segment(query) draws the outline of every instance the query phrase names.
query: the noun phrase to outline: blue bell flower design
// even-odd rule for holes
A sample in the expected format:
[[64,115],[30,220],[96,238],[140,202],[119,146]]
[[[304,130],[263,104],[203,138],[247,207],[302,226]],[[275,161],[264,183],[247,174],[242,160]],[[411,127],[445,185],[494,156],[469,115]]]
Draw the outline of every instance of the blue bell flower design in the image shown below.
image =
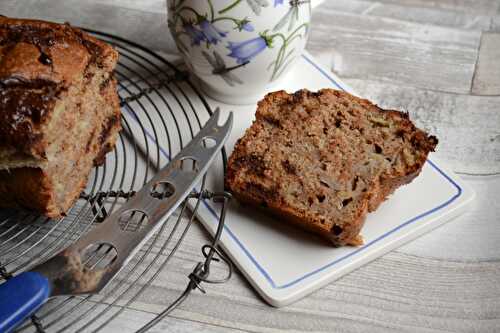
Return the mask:
[[253,32],[254,31],[254,27],[251,25],[250,21],[246,18],[238,21],[236,21],[236,28],[240,31],[244,30],[249,32]]
[[242,29],[249,32],[253,32],[254,30],[253,26],[248,22],[249,23],[245,23],[242,27]]
[[227,32],[224,32],[220,30],[213,24],[207,20],[205,19],[206,20],[202,20],[199,24],[200,28],[206,39],[206,40],[209,44],[213,44],[215,45],[220,41],[223,39],[220,39],[227,36]]
[[247,62],[259,54],[263,51],[268,47],[270,47],[271,40],[262,34],[258,37],[246,41],[240,42],[229,42],[227,48],[231,51],[227,56],[235,58],[238,64],[242,64]]
[[188,23],[184,23],[183,27],[186,34],[190,37],[191,41],[191,45],[200,45],[201,42],[207,40],[204,33],[193,25],[194,24]]

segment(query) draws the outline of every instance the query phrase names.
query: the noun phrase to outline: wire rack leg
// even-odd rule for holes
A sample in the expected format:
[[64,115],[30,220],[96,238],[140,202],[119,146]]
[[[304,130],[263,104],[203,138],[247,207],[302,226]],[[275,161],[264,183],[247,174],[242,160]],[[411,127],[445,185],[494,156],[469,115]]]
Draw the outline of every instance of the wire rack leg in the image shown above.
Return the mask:
[[[205,257],[205,261],[198,263],[193,271],[189,276],[189,282],[186,288],[183,292],[172,304],[159,314],[152,320],[137,331],[142,333],[147,331],[164,319],[167,315],[184,302],[193,290],[198,289],[205,294],[206,292],[201,286],[201,282],[214,283],[223,283],[229,280],[232,276],[233,268],[230,261],[222,252],[218,250],[220,239],[224,226],[226,213],[228,204],[232,197],[229,192],[215,193],[205,191],[200,194],[194,194],[204,199],[211,199],[222,204],[222,209],[216,233],[211,244],[207,244],[202,247],[202,252]],[[224,279],[216,280],[209,279],[210,267],[212,261],[219,261],[219,259],[215,257],[215,254],[226,263],[228,270],[228,274]],[[205,249],[209,249],[208,255],[205,250]]]

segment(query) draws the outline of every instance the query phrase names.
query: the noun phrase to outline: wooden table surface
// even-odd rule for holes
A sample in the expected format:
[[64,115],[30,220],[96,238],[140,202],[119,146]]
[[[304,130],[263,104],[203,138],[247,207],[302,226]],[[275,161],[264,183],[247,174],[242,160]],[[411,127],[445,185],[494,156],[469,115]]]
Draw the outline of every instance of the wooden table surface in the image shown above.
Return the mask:
[[[447,163],[477,192],[477,198],[467,213],[442,227],[370,263],[292,305],[279,309],[267,306],[238,272],[225,285],[209,286],[207,295],[196,293],[151,331],[200,332],[231,332],[235,331],[268,332],[294,331],[335,332],[419,331],[500,332],[500,16],[500,0],[331,0],[315,10],[308,50],[349,84],[362,96],[372,99],[381,106],[406,110],[418,124],[440,138],[438,158]],[[35,17],[71,23],[120,35],[161,51],[172,52],[173,46],[165,27],[165,0],[23,0],[0,0],[0,14],[23,17]],[[186,279],[165,282],[160,279],[137,301],[130,305],[124,320],[110,327],[110,332],[136,327],[139,319],[151,318],[167,304],[164,296],[184,288]],[[199,256],[199,246],[208,240],[208,234],[196,224],[183,247],[182,257]]]

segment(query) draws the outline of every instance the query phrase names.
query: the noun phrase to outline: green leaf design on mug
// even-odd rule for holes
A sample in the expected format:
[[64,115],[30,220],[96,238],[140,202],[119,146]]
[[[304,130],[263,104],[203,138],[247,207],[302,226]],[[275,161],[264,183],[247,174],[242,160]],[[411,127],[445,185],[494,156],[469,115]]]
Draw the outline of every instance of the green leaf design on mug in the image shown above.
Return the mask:
[[[277,33],[268,37],[274,41],[275,38],[279,38],[282,42],[281,46],[278,52],[277,58],[268,66],[268,70],[274,68],[271,76],[271,81],[273,81],[279,77],[293,60],[291,57],[295,49],[287,50],[294,40],[298,39],[302,39],[307,33],[309,25],[308,23],[303,23],[298,27],[289,35],[287,37],[281,33]],[[301,29],[305,29],[304,34],[299,33]]]

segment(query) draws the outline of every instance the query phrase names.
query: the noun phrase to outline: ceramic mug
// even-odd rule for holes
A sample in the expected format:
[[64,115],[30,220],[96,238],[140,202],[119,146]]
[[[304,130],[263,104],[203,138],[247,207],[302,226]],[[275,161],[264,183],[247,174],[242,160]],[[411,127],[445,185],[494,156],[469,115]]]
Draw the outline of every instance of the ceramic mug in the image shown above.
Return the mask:
[[253,103],[262,97],[265,92],[271,89],[291,68],[304,49],[308,35],[311,12],[310,1],[302,0],[167,0],[168,25],[179,50],[182,54],[188,68],[200,82],[202,90],[212,98],[230,104],[242,104]]

